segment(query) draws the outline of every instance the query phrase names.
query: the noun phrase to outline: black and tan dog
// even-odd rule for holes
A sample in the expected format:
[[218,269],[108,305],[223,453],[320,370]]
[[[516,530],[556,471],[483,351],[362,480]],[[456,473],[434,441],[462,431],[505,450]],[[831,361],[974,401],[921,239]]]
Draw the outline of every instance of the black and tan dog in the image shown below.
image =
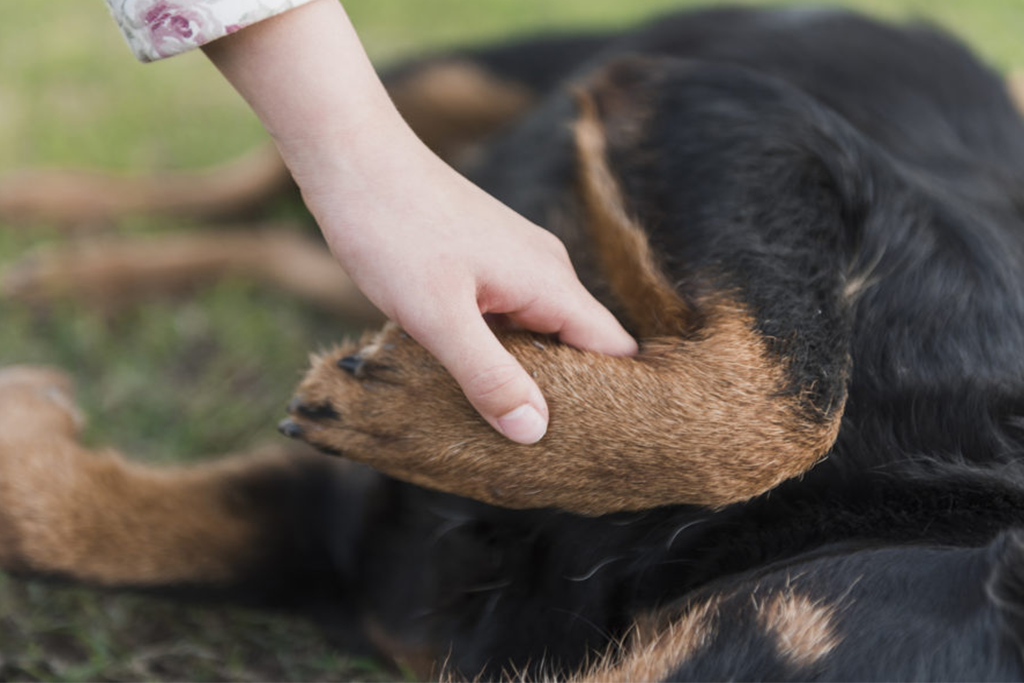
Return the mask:
[[[546,40],[428,60],[390,78],[397,102],[437,146],[466,153],[465,141],[522,118],[472,152],[471,178],[563,239],[587,285],[643,340],[637,358],[599,358],[526,333],[502,332],[505,343],[536,378],[551,405],[551,431],[534,447],[506,443],[477,416],[439,365],[396,327],[319,358],[298,391],[282,430],[348,460],[290,455],[227,461],[175,472],[146,469],[77,446],[75,415],[59,376],[29,368],[0,374],[0,560],[5,568],[110,586],[181,591],[306,609],[343,633],[349,646],[372,646],[429,672],[492,678],[502,674],[612,680],[717,679],[1018,679],[1024,675],[1024,517],[1024,125],[1001,82],[953,41],[927,28],[894,29],[837,12],[720,10],[669,17],[630,34]],[[457,119],[478,108],[478,130]]]

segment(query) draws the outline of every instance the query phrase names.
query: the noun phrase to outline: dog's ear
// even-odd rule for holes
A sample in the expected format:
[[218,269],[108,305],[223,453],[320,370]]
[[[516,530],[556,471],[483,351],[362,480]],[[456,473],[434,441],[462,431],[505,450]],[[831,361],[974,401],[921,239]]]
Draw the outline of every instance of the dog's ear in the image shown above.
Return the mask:
[[635,149],[651,116],[655,86],[665,70],[658,67],[668,60],[632,58],[615,62],[586,84],[573,90],[579,115],[573,126],[577,159],[578,191],[586,228],[590,235],[603,272],[632,331],[640,337],[669,336],[687,336],[698,322],[691,306],[669,280],[648,240],[647,233],[634,214],[613,167],[612,158]]
[[678,68],[680,61],[676,59],[635,55],[631,55],[614,60],[588,77],[575,88],[577,104],[585,97],[592,102],[605,134],[609,149],[631,149],[638,145],[655,112],[658,94],[673,67]]

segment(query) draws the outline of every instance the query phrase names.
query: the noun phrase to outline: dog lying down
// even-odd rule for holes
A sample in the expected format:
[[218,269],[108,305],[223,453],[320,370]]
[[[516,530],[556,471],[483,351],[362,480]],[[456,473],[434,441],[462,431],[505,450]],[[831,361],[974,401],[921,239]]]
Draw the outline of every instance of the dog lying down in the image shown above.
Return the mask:
[[93,584],[306,610],[339,632],[343,648],[372,650],[410,665],[422,676],[556,678],[589,680],[768,679],[1021,679],[1024,672],[1024,448],[1024,126],[1000,80],[951,39],[927,27],[891,28],[843,12],[733,9],[674,15],[624,34],[550,38],[426,59],[388,78],[396,101],[424,137],[449,150],[475,135],[466,171],[473,180],[565,241],[583,281],[643,342],[637,358],[602,358],[523,332],[500,332],[504,342],[536,378],[551,405],[550,433],[533,447],[505,442],[476,415],[441,366],[393,326],[316,359],[290,406],[282,430],[342,459],[306,454],[228,460],[174,471],[152,469],[77,445],[79,424],[65,379],[52,371],[19,367],[0,374],[0,563],[7,570]]

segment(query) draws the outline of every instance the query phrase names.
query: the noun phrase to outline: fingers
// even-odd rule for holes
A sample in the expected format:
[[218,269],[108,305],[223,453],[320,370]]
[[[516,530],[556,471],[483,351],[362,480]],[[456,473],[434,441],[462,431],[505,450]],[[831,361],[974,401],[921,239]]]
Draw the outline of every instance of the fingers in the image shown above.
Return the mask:
[[[459,384],[470,402],[487,422],[508,438],[519,443],[530,444],[539,441],[546,432],[549,414],[546,403],[537,385],[512,355],[501,345],[474,302],[467,302],[454,322],[449,317],[443,325],[435,324],[445,316],[419,318],[423,326],[406,327],[407,331],[440,361]],[[539,298],[534,304],[509,315],[516,323],[534,331],[558,334],[563,342],[581,349],[617,356],[634,355],[637,350],[636,342],[608,310],[589,294],[577,280],[576,291],[563,296]]]
[[636,354],[638,347],[636,342],[612,314],[585,289],[576,279],[572,291],[558,296],[549,296],[535,300],[531,305],[508,315],[514,322],[524,328],[537,332],[556,334],[563,343],[584,350],[615,356],[630,356]]
[[[528,330],[557,335],[562,342],[579,349],[614,356],[632,356],[638,352],[637,343],[612,314],[585,288],[576,275],[569,256],[562,242],[553,235],[536,228],[542,235],[542,249],[549,258],[541,269],[543,277],[536,279],[521,276],[510,279],[516,286],[510,287],[508,277],[497,287],[486,279],[478,283],[478,298],[484,310],[504,313],[517,324]],[[517,290],[518,296],[508,296],[510,290]],[[534,256],[529,262],[545,263]],[[485,303],[489,299],[497,305]]]
[[558,333],[560,340],[564,343],[577,348],[613,356],[633,356],[639,351],[637,343],[608,310],[580,285],[582,294],[575,309],[569,311]]
[[547,431],[548,409],[539,388],[514,357],[506,351],[480,314],[471,305],[466,315],[449,324],[424,330],[406,330],[441,362],[459,384],[468,399],[485,420],[506,437],[519,443],[530,444],[539,441]]
[[[468,306],[470,313],[454,325],[446,325],[436,333],[413,334],[452,374],[473,406],[495,429],[513,441],[529,444],[539,441],[547,430],[548,412],[545,401],[535,382],[501,344],[475,307]],[[547,299],[512,315],[518,324],[535,331],[557,333],[563,342],[581,349],[617,356],[634,355],[638,345],[609,311],[595,299],[576,280],[576,296],[556,297],[556,305],[545,312]]]

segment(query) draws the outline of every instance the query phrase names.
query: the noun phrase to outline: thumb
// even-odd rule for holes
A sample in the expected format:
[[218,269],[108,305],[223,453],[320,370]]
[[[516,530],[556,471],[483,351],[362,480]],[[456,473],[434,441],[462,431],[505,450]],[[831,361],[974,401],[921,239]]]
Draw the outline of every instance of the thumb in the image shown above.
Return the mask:
[[540,440],[546,432],[548,420],[548,409],[539,388],[518,362],[500,343],[482,316],[474,309],[471,314],[439,330],[435,328],[413,336],[444,365],[461,387],[467,398],[485,420],[506,437],[518,443],[531,444]]

